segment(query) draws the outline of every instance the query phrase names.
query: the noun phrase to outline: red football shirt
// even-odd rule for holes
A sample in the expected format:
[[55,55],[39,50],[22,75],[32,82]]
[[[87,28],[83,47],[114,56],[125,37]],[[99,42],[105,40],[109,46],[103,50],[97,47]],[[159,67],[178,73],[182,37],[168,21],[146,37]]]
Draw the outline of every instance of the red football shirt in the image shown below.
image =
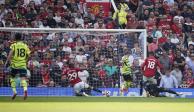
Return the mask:
[[155,76],[157,68],[157,67],[161,68],[162,66],[158,60],[153,56],[151,56],[147,58],[143,64],[142,67],[144,74],[144,76],[148,77],[152,77]]
[[72,86],[73,85],[74,85],[80,82],[81,82],[81,80],[78,75],[78,72],[82,71],[78,68],[72,68],[68,70],[65,71],[67,72],[63,73],[67,76],[67,78]]

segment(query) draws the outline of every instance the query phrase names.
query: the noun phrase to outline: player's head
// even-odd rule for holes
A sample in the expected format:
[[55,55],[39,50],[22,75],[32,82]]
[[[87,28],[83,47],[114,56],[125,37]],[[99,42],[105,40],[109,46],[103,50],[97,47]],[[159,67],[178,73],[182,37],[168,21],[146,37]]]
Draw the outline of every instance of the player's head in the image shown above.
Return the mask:
[[79,63],[79,68],[83,70],[86,70],[87,68],[87,66],[82,63]]
[[124,49],[124,54],[126,55],[130,55],[131,54],[131,50],[129,50],[126,46]]
[[172,75],[170,74],[171,70],[172,69],[165,69],[164,72],[165,70],[165,75],[168,76]]
[[149,52],[149,54],[148,52],[149,56],[154,56],[154,52]]
[[15,36],[15,41],[21,41],[22,39],[22,35],[20,33],[16,33]]
[[68,60],[68,64],[69,68],[75,68],[75,67],[74,63],[73,63],[69,61]]

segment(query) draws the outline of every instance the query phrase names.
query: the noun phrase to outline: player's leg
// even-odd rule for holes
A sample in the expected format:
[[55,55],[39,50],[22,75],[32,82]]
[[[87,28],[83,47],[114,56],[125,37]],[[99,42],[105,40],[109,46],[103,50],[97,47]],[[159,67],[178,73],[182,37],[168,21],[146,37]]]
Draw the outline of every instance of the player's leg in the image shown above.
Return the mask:
[[21,82],[21,86],[23,87],[24,93],[24,100],[26,100],[27,96],[27,89],[28,85],[26,79],[27,70],[25,69],[18,69],[18,70],[20,74]]
[[178,96],[180,95],[176,92],[172,90],[165,88],[159,88],[160,90],[160,92],[166,92],[174,94]]
[[103,91],[99,89],[89,86],[87,89],[89,89],[102,94],[103,95],[107,96],[108,98],[110,96],[110,92],[108,91]]
[[17,95],[16,86],[15,75],[16,77],[17,71],[17,70],[13,68],[11,68],[11,72],[10,75],[11,73],[10,80],[10,85],[12,89],[13,93],[12,100],[14,100]]
[[[143,95],[145,86],[148,80],[148,78],[147,77],[143,75],[143,79],[140,83],[140,96],[142,96]],[[147,93],[147,90],[146,91]]]
[[[100,90],[91,86],[90,86],[85,82],[83,82],[81,86],[82,86],[83,89],[87,89],[92,90],[96,92],[104,94],[102,93],[104,92]],[[85,93],[85,92],[84,91],[84,93]]]
[[[109,92],[107,91],[103,91],[94,87],[93,87],[89,85],[85,82],[83,82],[81,86],[83,86],[80,88],[84,88],[82,90],[86,89],[91,91],[92,90],[96,92],[101,93],[101,94],[106,96],[109,97]],[[87,92],[83,91],[83,93],[88,95]]]
[[75,96],[90,96],[83,91],[85,85],[84,82],[80,82],[76,84],[75,83],[74,88]]
[[144,81],[140,82],[140,96],[143,96],[141,95],[146,96],[150,96],[147,94],[149,94],[147,90],[146,93],[144,92],[145,88],[144,90],[146,83],[153,84],[157,84],[157,80],[153,77],[147,77],[143,75],[143,80]]
[[121,86],[120,91],[120,95],[123,96],[125,91],[129,90],[128,89],[131,85],[132,81],[132,77],[129,75],[123,75],[124,82]]

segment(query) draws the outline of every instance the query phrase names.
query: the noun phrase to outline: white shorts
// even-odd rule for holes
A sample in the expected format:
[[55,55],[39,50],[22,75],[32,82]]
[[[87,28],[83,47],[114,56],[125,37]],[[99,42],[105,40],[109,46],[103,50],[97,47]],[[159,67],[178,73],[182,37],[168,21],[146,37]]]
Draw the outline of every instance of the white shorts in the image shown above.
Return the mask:
[[81,81],[81,82],[75,84],[73,88],[74,88],[75,93],[77,93],[81,92],[81,90],[85,88],[89,88],[89,85],[85,82]]

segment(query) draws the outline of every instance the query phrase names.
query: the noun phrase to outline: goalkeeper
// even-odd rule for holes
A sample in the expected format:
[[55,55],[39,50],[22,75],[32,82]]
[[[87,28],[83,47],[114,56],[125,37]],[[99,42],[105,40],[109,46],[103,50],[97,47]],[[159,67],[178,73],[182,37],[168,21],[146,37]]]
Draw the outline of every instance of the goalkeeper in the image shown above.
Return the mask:
[[133,61],[133,58],[130,54],[129,56],[129,51],[127,50],[125,50],[125,55],[123,56],[121,61],[122,65],[120,69],[120,71],[124,81],[122,85],[121,86],[120,91],[120,95],[122,96],[124,95],[124,91],[125,93],[131,85],[133,79],[132,76],[132,67],[131,69]]
[[165,97],[165,95],[161,95],[160,93],[165,92],[169,93],[174,94],[177,96],[180,96],[180,94],[179,94],[174,91],[170,89],[159,87],[158,88],[157,84],[151,84],[148,82],[145,83],[145,88],[147,95],[148,96],[161,97]]

